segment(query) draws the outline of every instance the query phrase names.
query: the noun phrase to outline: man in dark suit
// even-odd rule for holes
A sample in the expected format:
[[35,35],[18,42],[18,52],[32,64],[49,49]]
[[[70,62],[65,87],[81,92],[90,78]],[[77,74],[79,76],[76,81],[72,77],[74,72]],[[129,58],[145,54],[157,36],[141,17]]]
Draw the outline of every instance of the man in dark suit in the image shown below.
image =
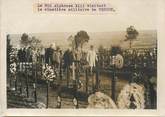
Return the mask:
[[46,55],[46,63],[49,63],[47,64],[52,65],[53,59],[53,53],[54,51],[52,43],[49,48],[47,48],[45,55],[46,53],[45,57]]

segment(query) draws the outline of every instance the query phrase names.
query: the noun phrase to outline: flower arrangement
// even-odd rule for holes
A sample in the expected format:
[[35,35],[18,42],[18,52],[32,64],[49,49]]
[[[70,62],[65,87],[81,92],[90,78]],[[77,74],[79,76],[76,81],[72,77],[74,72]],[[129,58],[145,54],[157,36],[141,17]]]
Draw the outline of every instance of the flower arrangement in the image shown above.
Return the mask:
[[46,105],[44,103],[40,102],[37,103],[37,108],[41,109],[46,108]]
[[134,109],[144,109],[145,107],[145,102],[144,98],[145,100],[144,91],[144,87],[141,86],[135,83],[130,83],[132,84],[128,84],[125,86],[124,87],[121,91],[117,99],[117,102],[118,108],[123,109],[127,109],[131,108]]
[[78,88],[79,90],[82,86],[83,88],[83,84],[81,80],[79,80],[78,83]]
[[111,109],[116,109],[117,107],[113,100],[108,96],[105,94],[101,92],[95,92],[95,94],[91,94],[88,98],[88,103],[89,103],[87,108],[97,108],[104,109],[108,109],[113,108]]
[[78,108],[78,101],[75,97],[73,100],[74,108]]
[[16,52],[13,47],[9,54],[10,56],[10,73],[13,75],[17,74],[16,73],[17,64],[16,63],[16,58],[15,54],[16,56]]
[[47,81],[54,81],[54,80],[56,77],[55,72],[51,66],[47,64],[45,66],[44,64],[42,68],[43,72],[43,78]]
[[16,63],[14,62],[10,64],[10,73],[14,75],[16,74]]

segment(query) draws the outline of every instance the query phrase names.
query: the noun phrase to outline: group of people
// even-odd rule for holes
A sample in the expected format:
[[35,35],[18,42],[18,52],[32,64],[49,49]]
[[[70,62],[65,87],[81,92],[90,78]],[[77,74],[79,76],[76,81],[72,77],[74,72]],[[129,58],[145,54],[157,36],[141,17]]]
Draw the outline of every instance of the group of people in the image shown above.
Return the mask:
[[128,66],[132,65],[136,65],[140,67],[140,68],[145,67],[156,68],[157,66],[157,53],[155,48],[153,49],[143,49],[139,50],[141,49],[137,50],[139,49],[131,50],[132,51],[128,50],[124,51],[123,54],[123,55],[125,59],[125,64]]
[[19,62],[34,62],[38,60],[39,58],[39,49],[32,49],[31,47],[27,47],[27,49],[25,46],[24,48],[20,48],[17,53],[18,61]]
[[89,50],[87,51],[89,52],[84,52],[80,49],[77,49],[73,50],[69,49],[65,51],[63,56],[64,62],[64,69],[68,68],[67,67],[72,65],[74,61],[75,64],[76,63],[79,70],[82,68],[82,65],[88,65],[90,67],[90,71],[92,72],[94,68],[95,66],[96,68],[96,61],[98,61],[97,53],[96,52],[93,45],[91,45]]
[[81,67],[83,63],[84,64],[88,64],[90,66],[91,70],[96,66],[96,62],[98,59],[96,52],[93,45],[91,45],[89,50],[87,51],[89,52],[84,52],[79,48],[73,49],[69,48],[66,50],[65,51],[61,49],[57,46],[55,49],[52,44],[47,48],[41,46],[41,48],[35,49],[37,48],[26,47],[18,49],[17,54],[17,56],[18,62],[23,63],[36,63],[36,62],[40,63],[44,65],[44,64],[48,64],[55,68],[59,68],[60,66],[61,65],[65,71],[68,67],[72,66],[73,62],[76,63],[78,63],[78,67]]
[[[72,66],[74,61],[76,66],[74,67],[78,67],[79,71],[81,69],[83,65],[88,65],[90,68],[91,73],[96,66],[96,61],[100,68],[103,68],[110,67],[112,64],[113,55],[111,54],[110,50],[105,50],[101,53],[102,52],[98,51],[95,50],[93,45],[91,45],[89,50],[87,52],[83,52],[80,48],[74,49],[69,48],[66,50],[65,51],[61,49],[57,46],[55,49],[52,44],[47,48],[42,47],[38,49],[31,48],[31,47],[19,49],[17,54],[19,62],[36,62],[44,64],[48,64],[55,68],[59,69],[60,65],[64,71]],[[156,71],[157,61],[157,53],[156,48],[152,48],[154,49],[132,49],[124,50],[120,51],[121,56],[123,57],[124,63],[123,68],[129,68],[133,66],[135,66],[139,68],[140,69],[146,67],[153,69],[153,71]]]
[[42,47],[37,49],[35,48],[28,47],[20,48],[17,53],[18,62],[25,63],[29,63],[34,62],[32,63],[40,62],[38,63],[53,65],[53,64],[57,67],[59,67],[60,61],[61,58],[60,58],[62,54],[62,52],[58,46],[56,49],[53,49],[52,47],[52,43],[49,48],[44,48],[42,45]]
[[[124,60],[124,65],[122,66],[127,67],[136,66],[140,68],[146,67],[155,68],[156,68],[157,61],[157,57],[156,48],[152,48],[154,49],[132,49],[119,51],[121,52],[118,54],[121,54]],[[99,63],[102,68],[104,68],[108,67],[112,65],[112,61],[113,57],[111,51],[109,50],[105,50],[101,53],[102,52],[98,52],[99,58]]]

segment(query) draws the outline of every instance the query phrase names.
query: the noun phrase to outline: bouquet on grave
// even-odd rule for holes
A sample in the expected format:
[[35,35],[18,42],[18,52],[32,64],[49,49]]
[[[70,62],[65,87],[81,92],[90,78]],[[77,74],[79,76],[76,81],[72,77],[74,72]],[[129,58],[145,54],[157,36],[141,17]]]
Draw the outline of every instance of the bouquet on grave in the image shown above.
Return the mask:
[[10,73],[13,75],[17,74],[16,73],[16,66],[17,66],[15,62],[14,62],[10,64]]
[[135,83],[131,83],[126,85],[125,85],[123,89],[121,91],[117,99],[117,102],[118,108],[123,109],[144,109],[145,107],[145,102],[144,98],[145,100],[144,91],[144,87],[139,85]]
[[10,64],[10,73],[13,75],[17,74],[16,73],[17,66],[16,62],[16,58],[15,54],[16,56],[16,51],[13,49],[12,49],[9,54]]
[[46,105],[45,104],[41,102],[37,102],[37,108],[41,109],[46,108]]
[[43,65],[42,69],[43,73],[43,76],[44,80],[48,81],[52,81],[50,82],[54,81],[55,77],[56,79],[56,75],[54,69],[53,70],[52,66],[51,66],[47,64],[45,65]]
[[116,109],[117,107],[113,100],[107,95],[101,92],[95,92],[95,94],[91,94],[88,98],[88,103],[89,103],[87,108],[91,108],[106,109]]

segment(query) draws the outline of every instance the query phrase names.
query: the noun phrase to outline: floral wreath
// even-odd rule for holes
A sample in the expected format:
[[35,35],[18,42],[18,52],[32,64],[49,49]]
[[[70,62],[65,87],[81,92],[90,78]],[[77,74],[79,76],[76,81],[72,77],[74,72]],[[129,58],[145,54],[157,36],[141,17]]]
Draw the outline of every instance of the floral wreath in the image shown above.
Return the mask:
[[114,101],[107,95],[101,92],[95,92],[95,93],[90,95],[88,98],[88,107],[86,108],[92,108],[107,109],[116,109],[117,107]]
[[16,74],[16,66],[17,66],[15,62],[14,62],[10,64],[10,73],[14,75]]
[[10,61],[10,72],[13,76],[14,74],[15,76],[17,67],[16,60],[16,56],[15,58],[16,50],[15,52],[13,48],[9,54],[10,59],[9,57]]
[[54,81],[54,80],[56,77],[54,69],[49,65],[47,63],[45,66],[44,64],[42,68],[43,72],[43,78],[48,81]]
[[145,107],[145,102],[144,98],[145,100],[144,93],[144,87],[141,86],[135,83],[132,83],[128,84],[125,86],[124,87],[121,91],[117,99],[117,102],[118,108],[123,109],[144,109]]

